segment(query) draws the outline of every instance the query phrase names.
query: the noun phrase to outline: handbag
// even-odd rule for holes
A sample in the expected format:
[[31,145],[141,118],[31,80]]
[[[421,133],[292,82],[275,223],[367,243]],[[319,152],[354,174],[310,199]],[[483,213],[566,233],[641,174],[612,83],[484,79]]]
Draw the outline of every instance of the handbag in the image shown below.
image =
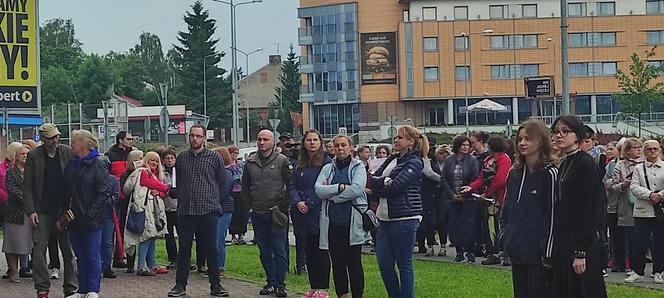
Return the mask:
[[[133,233],[140,234],[144,233],[145,227],[145,222],[146,218],[145,211],[136,212],[131,206],[131,202],[130,202],[128,215],[127,216],[126,229]],[[144,205],[148,204],[147,203],[147,198],[149,194],[149,190],[146,196]],[[134,201],[132,194],[132,201]]]
[[379,224],[379,221],[376,215],[372,210],[368,209],[364,212],[360,210],[357,206],[353,205],[353,208],[357,210],[362,216],[362,220],[363,228],[366,231],[372,231],[376,230]]
[[74,214],[72,210],[73,196],[81,176],[85,168],[85,165],[81,165],[81,169],[78,174],[74,182],[69,199],[68,207],[61,216],[57,219],[57,224],[63,231],[68,229],[69,226],[74,222],[75,218]]
[[165,228],[166,224],[164,220],[160,218],[159,213],[160,215],[160,210],[159,203],[157,200],[153,200],[153,213],[155,225],[157,231],[160,232]]

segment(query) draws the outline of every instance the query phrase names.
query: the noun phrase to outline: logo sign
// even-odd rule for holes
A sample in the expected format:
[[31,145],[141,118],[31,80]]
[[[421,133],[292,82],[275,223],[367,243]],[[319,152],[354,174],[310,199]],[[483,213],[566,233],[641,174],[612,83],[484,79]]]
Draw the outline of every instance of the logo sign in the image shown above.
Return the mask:
[[378,33],[362,33],[360,38],[361,40],[361,66],[362,84],[366,85],[371,84],[397,84],[397,41],[395,32],[380,32]]
[[524,78],[524,81],[526,92],[527,97],[532,98],[550,98],[554,97],[555,92],[554,83],[553,77],[549,76],[544,76],[542,77],[530,77]]
[[37,57],[38,45],[37,32],[38,28],[37,9],[37,0],[0,0],[0,107],[15,108],[38,108],[37,88],[38,84],[38,61]]

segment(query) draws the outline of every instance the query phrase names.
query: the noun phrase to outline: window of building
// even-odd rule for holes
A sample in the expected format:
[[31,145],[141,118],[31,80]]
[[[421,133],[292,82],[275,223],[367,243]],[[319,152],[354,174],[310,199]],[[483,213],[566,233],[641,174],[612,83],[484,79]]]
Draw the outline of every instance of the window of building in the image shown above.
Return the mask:
[[523,35],[523,48],[537,48],[538,46],[538,40],[537,35]]
[[597,3],[597,7],[598,15],[601,16],[614,16],[615,14],[615,2],[599,2]]
[[569,70],[570,76],[580,77],[583,76],[588,76],[589,72],[588,71],[588,63],[570,63],[569,66]]
[[590,47],[612,46],[616,46],[616,32],[597,32],[593,33],[572,33],[568,34],[569,47],[585,47],[592,46]]
[[646,3],[646,14],[662,14],[664,11],[664,0],[647,0]]
[[512,79],[525,77],[538,76],[539,74],[539,64],[525,64],[521,65],[491,65],[491,75],[492,79]]
[[492,19],[501,19],[508,18],[508,16],[509,10],[507,5],[490,5],[489,8],[489,18]]
[[491,68],[491,75],[492,79],[507,79],[511,78],[510,72],[511,68],[510,65],[492,65]]
[[664,33],[664,31],[648,31],[647,34],[647,40],[649,45],[654,45],[663,44],[664,42],[664,37],[663,39]]
[[658,60],[656,61],[648,61],[648,66],[652,67],[657,68],[659,74],[662,74],[664,71],[664,61]]
[[468,50],[469,46],[469,37],[467,36],[456,36],[454,40],[454,47],[456,51],[463,51]]
[[537,4],[524,4],[521,6],[522,10],[522,17],[525,18],[536,18],[537,16]]
[[469,66],[456,66],[455,69],[455,80],[460,81],[464,81],[469,79],[470,77],[470,70]]
[[435,7],[426,7],[422,8],[422,16],[423,20],[436,20],[437,18],[437,8]]
[[425,81],[437,81],[439,73],[438,72],[438,67],[425,67],[424,70],[424,77]]
[[409,10],[403,10],[403,22],[410,22]]
[[617,62],[600,62],[601,68],[598,70],[600,71],[599,75],[606,76],[614,76],[617,72]]
[[587,4],[584,2],[579,2],[577,3],[568,3],[568,16],[572,17],[581,16],[586,16],[587,14]]
[[521,76],[518,77],[525,77],[538,76],[539,74],[539,65],[537,64],[523,64],[525,65],[521,65]]
[[509,49],[532,48],[538,48],[538,36],[535,34],[530,34],[528,35],[504,35],[492,36],[490,41],[492,49]]
[[423,47],[424,51],[437,51],[438,49],[438,39],[435,37],[427,37],[423,38]]
[[454,9],[454,19],[457,20],[467,20],[468,18],[468,6],[455,6]]

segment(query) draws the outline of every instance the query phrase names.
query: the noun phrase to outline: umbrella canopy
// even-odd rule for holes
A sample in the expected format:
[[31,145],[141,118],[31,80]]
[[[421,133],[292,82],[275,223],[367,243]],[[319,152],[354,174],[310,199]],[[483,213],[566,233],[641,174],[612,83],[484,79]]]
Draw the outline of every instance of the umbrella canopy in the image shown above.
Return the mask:
[[481,101],[472,105],[468,106],[467,110],[478,110],[497,111],[506,111],[508,108],[505,106],[488,99],[485,99]]

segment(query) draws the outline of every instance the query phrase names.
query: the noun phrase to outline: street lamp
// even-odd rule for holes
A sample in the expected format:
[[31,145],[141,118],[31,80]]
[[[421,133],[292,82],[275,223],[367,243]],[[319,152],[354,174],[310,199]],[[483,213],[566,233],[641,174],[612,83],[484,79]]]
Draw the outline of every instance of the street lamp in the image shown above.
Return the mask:
[[203,82],[204,86],[203,85],[204,93],[204,116],[206,120],[206,127],[208,123],[207,104],[207,86],[206,81],[207,83],[206,74],[206,67],[207,69],[206,59],[210,57],[216,56],[218,55],[217,53],[213,53],[203,57],[203,74],[204,78]]
[[237,88],[237,66],[236,39],[237,33],[236,35],[235,11],[237,6],[261,2],[264,0],[255,0],[236,3],[232,0],[225,1],[221,0],[211,0],[211,1],[229,5],[231,9],[230,15],[231,23],[231,52],[232,68],[231,72],[232,80],[232,107],[233,125],[232,129],[234,137],[233,140],[235,146],[238,147],[239,133],[238,135],[239,121],[238,109]]
[[245,69],[246,74],[245,79],[246,77],[247,81],[245,85],[247,86],[247,98],[244,99],[244,103],[246,110],[246,128],[247,144],[249,147],[250,137],[250,132],[249,107],[248,103],[249,97],[250,87],[248,86],[250,82],[249,81],[249,57],[250,55],[264,50],[261,46],[255,50],[248,53],[236,48],[235,50],[240,53],[245,55],[246,68]]
[[494,33],[494,29],[486,29],[481,32],[475,33],[468,33],[463,32],[459,35],[462,37],[468,37],[467,48],[466,46],[466,42],[464,39],[464,47],[466,48],[464,51],[464,77],[465,106],[465,119],[466,135],[468,136],[470,135],[469,124],[468,105],[469,107],[468,90],[468,82],[472,77],[471,67],[467,63],[467,54],[470,50],[470,36],[475,35],[479,35],[490,34]]
[[[556,45],[557,47],[555,40],[552,39],[554,38],[548,37],[546,41],[553,44],[553,78],[554,85],[555,87],[556,72],[557,74],[556,67]],[[556,96],[556,95],[554,91],[553,98],[553,118],[554,120],[557,115]]]

